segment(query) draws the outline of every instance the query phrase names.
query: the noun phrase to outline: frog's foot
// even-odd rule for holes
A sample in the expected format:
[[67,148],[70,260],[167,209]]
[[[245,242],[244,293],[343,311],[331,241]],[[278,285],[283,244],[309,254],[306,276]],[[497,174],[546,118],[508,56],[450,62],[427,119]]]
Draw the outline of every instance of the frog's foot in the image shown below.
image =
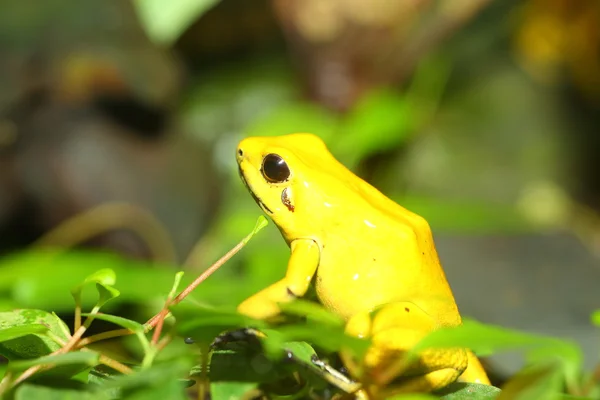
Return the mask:
[[434,330],[436,325],[430,316],[415,304],[408,302],[398,302],[385,305],[373,312],[357,314],[348,321],[345,332],[354,336],[371,338],[371,346],[362,360],[357,360],[347,352],[342,352],[342,357],[352,376],[356,377],[362,382],[367,393],[373,398],[385,398],[389,395],[414,392],[429,392],[437,390],[456,380],[466,368],[468,363],[467,350],[458,348],[427,350],[419,354],[418,359],[410,360],[405,357],[408,351],[430,332]]

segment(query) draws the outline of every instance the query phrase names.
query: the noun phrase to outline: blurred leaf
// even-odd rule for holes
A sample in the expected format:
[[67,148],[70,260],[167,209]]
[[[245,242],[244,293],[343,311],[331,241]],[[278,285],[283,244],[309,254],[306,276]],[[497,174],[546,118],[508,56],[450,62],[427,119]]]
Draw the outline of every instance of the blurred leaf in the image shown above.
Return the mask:
[[211,382],[210,388],[211,392],[211,398],[214,399],[241,400],[244,398],[244,394],[258,387],[257,383],[245,382]]
[[333,352],[338,351],[343,348],[350,350],[358,356],[356,357],[362,357],[370,345],[370,341],[348,336],[345,334],[343,326],[327,326],[321,323],[312,323],[307,321],[307,323],[291,324],[264,331],[267,337],[262,339],[267,353],[275,357],[284,355],[286,348],[286,343],[291,342],[295,342],[306,341],[329,352]]
[[439,399],[439,397],[427,394],[403,394],[399,395],[396,395],[388,398],[388,400],[435,400]]
[[563,386],[562,374],[556,365],[545,365],[541,366],[536,366],[522,371],[512,378],[503,386],[502,391],[496,400],[517,400],[540,399],[562,399],[563,397],[561,393]]
[[171,379],[161,383],[163,384],[149,387],[138,387],[134,390],[129,390],[122,398],[125,400],[163,400],[167,399],[172,400],[190,400],[186,393],[186,381],[182,380]]
[[[137,371],[131,374],[118,376],[106,381],[98,387],[103,390],[114,388],[118,388],[128,395],[125,398],[134,395],[138,390],[145,394],[147,389],[159,387],[175,381],[175,385],[169,389],[176,393],[180,390],[184,393],[185,384],[178,379],[185,377],[191,366],[192,362],[191,358],[180,357],[175,360],[158,364],[154,364],[149,368]],[[167,396],[162,398],[180,398],[178,397],[171,397]]]
[[143,325],[136,321],[114,315],[99,313],[94,314],[88,313],[82,313],[81,315],[85,317],[90,317],[91,315],[95,319],[99,319],[105,321],[112,322],[113,324],[121,326],[128,329],[133,332],[134,332],[146,354],[150,351],[150,343],[146,335],[144,325]]
[[322,138],[326,143],[330,142],[339,126],[339,118],[333,113],[317,105],[303,102],[297,102],[299,103],[287,104],[275,110],[269,115],[249,125],[246,131],[247,136],[276,136],[294,133],[313,133]]
[[[49,331],[64,341],[68,341],[67,332],[69,332],[68,328],[64,322],[55,315],[42,310],[26,309],[22,309],[9,312],[4,312],[0,313],[0,327],[6,336],[14,335],[23,330],[41,330],[38,332],[31,332],[31,334],[18,337],[11,340],[7,340],[0,343],[0,354],[10,360],[24,359],[38,357],[50,353],[59,349],[60,345],[46,335],[45,333]],[[44,327],[43,333],[40,324]]]
[[162,0],[135,0],[134,3],[142,24],[151,40],[157,43],[162,44],[170,45],[196,20],[203,14],[218,3],[218,0],[172,0],[167,2]]
[[339,159],[343,163],[351,169],[355,167],[359,161],[378,152],[397,147],[408,139],[413,123],[408,103],[400,93],[390,90],[378,90],[370,93],[360,100],[357,104],[344,119],[340,131],[339,138],[331,143],[331,150]]
[[[241,341],[227,344],[228,350],[216,350],[211,353],[208,375],[211,382],[226,382],[267,383],[273,382],[291,374],[294,369],[294,365],[289,365],[284,362],[277,362],[266,357],[262,352],[260,346],[255,346],[248,342]],[[201,365],[195,365],[190,372],[190,376],[200,376],[202,371]]]
[[529,334],[500,327],[480,323],[466,318],[462,326],[451,328],[443,328],[431,333],[415,346],[409,353],[418,352],[430,348],[462,347],[471,349],[480,356],[488,355],[507,350],[523,348],[536,350],[540,349],[545,350],[541,353],[536,353],[538,362],[543,358],[556,359],[557,356],[578,364],[582,358],[579,348],[574,344],[565,340]]
[[332,326],[343,326],[344,322],[342,318],[333,313],[328,311],[322,306],[316,303],[300,299],[297,299],[288,303],[280,303],[279,306],[283,313],[306,317],[312,322],[316,323],[320,322]]
[[505,232],[517,232],[530,231],[532,227],[517,211],[513,206],[507,206],[503,207],[497,204],[489,204],[481,202],[458,202],[419,196],[390,195],[393,200],[404,207],[422,216],[437,230],[447,230],[465,232],[475,232],[479,233],[504,231]]
[[96,393],[71,389],[49,387],[27,384],[23,384],[18,387],[15,392],[14,400],[107,400],[109,397],[103,393],[99,392]]
[[596,326],[600,327],[600,310],[597,310],[593,312],[591,316],[591,322]]
[[74,365],[79,366],[96,366],[99,362],[99,354],[91,351],[79,351],[77,352],[71,352],[64,354],[51,355],[29,360],[13,361],[9,363],[8,368],[9,371],[21,371],[37,365],[44,365],[63,366],[67,365],[72,366]]
[[265,326],[265,322],[255,320],[235,312],[198,307],[189,307],[189,305],[181,305],[185,303],[181,303],[171,309],[173,314],[177,321],[176,325],[176,329],[179,334],[185,337],[191,337],[197,342],[203,344],[210,344],[217,336],[226,331],[249,326],[259,328]]
[[445,388],[437,392],[436,395],[441,395],[440,399],[447,400],[468,400],[475,398],[478,400],[491,400],[496,399],[501,390],[493,386],[481,384],[456,382],[449,385]]
[[[80,284],[85,278],[99,270],[107,268],[111,268],[120,279],[114,286],[123,293],[113,304],[120,302],[146,302],[156,299],[163,299],[169,289],[173,274],[172,267],[166,268],[154,265],[147,262],[128,259],[112,253],[88,251],[39,250],[28,250],[0,258],[0,272],[2,276],[0,283],[0,293],[6,293],[23,308],[37,308],[52,309],[57,312],[73,310],[73,300],[70,294],[72,289]],[[82,297],[82,307],[91,307],[97,302],[97,296],[84,290]]]
[[559,365],[561,373],[564,377],[568,387],[577,387],[582,360],[582,354],[578,346],[570,341],[524,333],[495,326],[482,324],[471,320],[465,320],[462,326],[453,328],[443,328],[431,333],[409,351],[408,357],[416,357],[417,353],[428,348],[445,348],[458,347],[469,348],[479,355],[488,355],[508,350],[525,349],[528,362],[541,367],[548,365]]

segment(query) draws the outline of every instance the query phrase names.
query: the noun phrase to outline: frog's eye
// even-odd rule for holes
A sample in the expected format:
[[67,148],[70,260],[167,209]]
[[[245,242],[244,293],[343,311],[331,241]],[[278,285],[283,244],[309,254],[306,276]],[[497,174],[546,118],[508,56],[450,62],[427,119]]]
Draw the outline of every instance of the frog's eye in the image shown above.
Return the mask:
[[272,183],[280,183],[285,181],[289,178],[290,174],[290,170],[287,164],[283,158],[276,154],[271,153],[265,156],[263,160],[261,171],[266,180]]

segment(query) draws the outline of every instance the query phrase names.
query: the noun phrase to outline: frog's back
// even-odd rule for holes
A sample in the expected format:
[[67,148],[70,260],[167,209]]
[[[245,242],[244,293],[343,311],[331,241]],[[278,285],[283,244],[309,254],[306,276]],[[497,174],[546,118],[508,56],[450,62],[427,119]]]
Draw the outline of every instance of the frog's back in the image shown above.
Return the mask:
[[[322,250],[322,256],[317,277],[317,293],[324,304],[341,315],[348,317],[355,313],[386,303],[396,301],[411,301],[423,309],[442,324],[454,325],[460,322],[458,311],[444,273],[440,264],[429,225],[424,219],[394,202],[377,189],[358,177],[335,159],[323,144],[321,149],[315,147],[321,144],[314,142],[309,151],[300,154],[309,170],[313,166],[323,193],[331,193],[324,199],[332,213],[327,215],[328,210],[323,208],[321,216],[329,229],[323,229],[323,242],[327,244]],[[440,314],[439,318],[432,314]]]

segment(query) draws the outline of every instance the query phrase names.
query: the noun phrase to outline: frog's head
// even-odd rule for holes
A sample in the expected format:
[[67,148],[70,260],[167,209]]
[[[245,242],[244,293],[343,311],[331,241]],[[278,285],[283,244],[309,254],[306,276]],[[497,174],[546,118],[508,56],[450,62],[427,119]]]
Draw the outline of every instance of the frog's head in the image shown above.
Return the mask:
[[236,154],[241,178],[260,207],[274,222],[289,241],[310,234],[309,224],[315,226],[314,219],[308,213],[315,212],[319,203],[318,198],[323,190],[318,190],[319,180],[323,173],[318,165],[326,165],[332,157],[321,139],[311,134],[294,134],[276,137],[252,137],[244,139],[239,143]]

